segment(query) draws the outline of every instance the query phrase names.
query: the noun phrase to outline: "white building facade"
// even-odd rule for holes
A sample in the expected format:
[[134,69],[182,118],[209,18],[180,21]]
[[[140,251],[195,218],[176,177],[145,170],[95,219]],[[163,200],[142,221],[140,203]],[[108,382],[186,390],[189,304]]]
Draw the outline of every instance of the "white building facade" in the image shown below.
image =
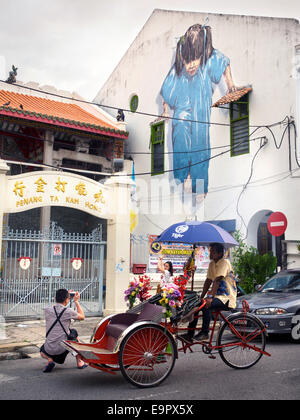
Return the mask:
[[[299,206],[300,202],[300,139],[295,136],[299,129],[300,115],[299,82],[300,26],[298,21],[291,19],[155,10],[95,99],[95,103],[123,109],[130,136],[125,157],[133,159],[136,183],[136,196],[139,213],[134,232],[135,236],[156,235],[172,223],[192,218],[216,222],[230,231],[238,230],[247,243],[256,247],[262,253],[272,250],[278,257],[278,265],[291,267],[300,266],[297,245],[300,240]],[[275,212],[281,212],[286,216],[288,225],[283,237],[271,236],[267,228],[268,217]],[[131,264],[145,262],[145,257],[132,256]]]

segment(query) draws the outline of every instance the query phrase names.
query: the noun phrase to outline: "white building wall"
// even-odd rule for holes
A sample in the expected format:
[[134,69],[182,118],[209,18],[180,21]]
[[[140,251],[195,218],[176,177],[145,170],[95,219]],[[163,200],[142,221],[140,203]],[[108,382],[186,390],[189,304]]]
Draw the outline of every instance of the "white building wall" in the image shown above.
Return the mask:
[[[291,154],[293,173],[290,177],[289,147],[287,131],[280,149],[277,149],[270,131],[263,127],[284,120],[287,115],[297,120],[296,98],[297,80],[295,76],[295,48],[300,42],[300,26],[297,20],[259,17],[155,10],[108,80],[99,92],[95,99],[98,103],[128,110],[130,98],[136,93],[139,98],[138,111],[161,116],[162,110],[162,99],[160,91],[163,82],[173,63],[178,38],[183,35],[190,26],[196,23],[203,24],[208,17],[208,24],[212,29],[213,46],[231,59],[230,63],[235,86],[251,85],[253,90],[250,95],[250,132],[260,125],[251,138],[265,136],[269,142],[257,155],[254,161],[251,182],[242,194],[237,208],[238,199],[250,175],[252,161],[259,147],[260,141],[250,142],[250,153],[242,156],[230,157],[229,153],[211,160],[209,170],[209,188],[204,203],[198,204],[196,212],[198,219],[209,220],[236,219],[237,228],[248,235],[248,243],[255,244],[256,232],[247,231],[251,219],[260,211],[280,211],[286,214],[288,221],[286,239],[300,239],[299,207],[300,179],[295,176],[300,176],[295,160],[293,130],[291,128]],[[144,209],[147,202],[154,204],[158,197],[157,185],[150,195],[151,180],[165,179],[169,182],[169,174],[154,177],[149,175],[141,176],[137,174],[151,171],[151,156],[132,153],[150,152],[150,125],[157,117],[125,112],[130,134],[128,152],[134,158],[138,192],[145,218],[141,213],[136,233],[160,233],[161,229],[188,216],[189,211],[180,211],[180,199],[175,205],[177,214],[163,214],[159,210]],[[230,126],[211,125],[210,134],[211,148],[230,144]],[[226,109],[212,108],[211,115],[211,123],[229,124],[229,113]],[[278,145],[286,125],[271,127]],[[213,103],[225,94],[224,85],[217,88],[213,97]],[[170,146],[171,122],[166,122],[167,145]],[[166,155],[166,168],[173,168]],[[221,150],[212,150],[212,156]],[[166,191],[163,198],[169,198]]]

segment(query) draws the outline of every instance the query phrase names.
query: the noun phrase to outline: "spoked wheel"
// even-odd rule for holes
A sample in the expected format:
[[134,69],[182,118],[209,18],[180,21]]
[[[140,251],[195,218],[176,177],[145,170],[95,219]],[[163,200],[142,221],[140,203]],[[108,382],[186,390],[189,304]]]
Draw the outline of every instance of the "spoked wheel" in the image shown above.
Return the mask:
[[132,330],[124,339],[121,344],[119,354],[119,366],[124,377],[132,384],[139,387],[151,387],[159,385],[162,381],[166,379],[171,372],[174,366],[177,353],[175,342],[171,334],[158,325],[141,325]]
[[222,325],[218,336],[216,346],[223,346],[219,350],[220,358],[229,366],[236,369],[246,369],[251,367],[259,361],[263,354],[261,351],[264,351],[266,342],[265,326],[256,318],[247,314],[237,314],[230,317],[230,322],[232,326],[226,322]]

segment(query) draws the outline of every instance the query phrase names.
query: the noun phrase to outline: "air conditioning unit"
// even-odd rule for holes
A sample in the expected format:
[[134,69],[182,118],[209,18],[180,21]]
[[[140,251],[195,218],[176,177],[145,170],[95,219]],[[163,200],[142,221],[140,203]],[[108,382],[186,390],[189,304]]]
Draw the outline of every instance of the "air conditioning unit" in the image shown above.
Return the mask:
[[118,172],[123,171],[124,167],[124,159],[114,159],[113,162],[114,171]]

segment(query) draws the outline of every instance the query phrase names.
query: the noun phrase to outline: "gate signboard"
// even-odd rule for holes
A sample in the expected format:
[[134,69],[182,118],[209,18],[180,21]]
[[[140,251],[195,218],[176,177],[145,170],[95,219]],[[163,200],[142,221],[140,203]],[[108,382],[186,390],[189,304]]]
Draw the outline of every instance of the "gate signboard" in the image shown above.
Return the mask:
[[[58,170],[33,171],[14,176],[7,175],[9,168],[5,161],[0,159],[0,300],[0,315],[13,316],[40,315],[42,306],[53,302],[53,292],[58,286],[78,290],[82,297],[85,292],[87,297],[81,301],[87,312],[99,314],[102,310],[102,286],[103,277],[104,241],[94,238],[94,232],[88,235],[72,237],[60,231],[53,238],[50,233],[30,231],[12,231],[8,228],[3,230],[3,214],[17,213],[43,207],[61,206],[71,208],[88,213],[98,218],[107,220],[107,236],[108,240],[107,253],[106,278],[107,280],[105,310],[105,315],[123,311],[126,307],[122,291],[128,286],[130,254],[130,216],[129,212],[131,177],[124,173],[106,179],[104,183],[95,181],[83,176]],[[20,257],[28,257],[33,260],[27,270],[22,269],[18,261]],[[124,260],[122,273],[117,273],[115,268],[119,262],[120,254]],[[54,245],[61,244],[61,248],[54,251]],[[71,260],[77,258],[77,263],[72,266]]]
[[107,187],[100,183],[78,175],[56,172],[58,171],[45,171],[41,172],[31,172],[15,176],[8,176],[6,189],[7,193],[7,199],[4,204],[4,213],[15,213],[28,210],[39,207],[52,206],[61,206],[74,208],[91,214],[97,217],[106,218],[110,218],[113,212],[111,206],[112,203],[108,196],[109,192]]

